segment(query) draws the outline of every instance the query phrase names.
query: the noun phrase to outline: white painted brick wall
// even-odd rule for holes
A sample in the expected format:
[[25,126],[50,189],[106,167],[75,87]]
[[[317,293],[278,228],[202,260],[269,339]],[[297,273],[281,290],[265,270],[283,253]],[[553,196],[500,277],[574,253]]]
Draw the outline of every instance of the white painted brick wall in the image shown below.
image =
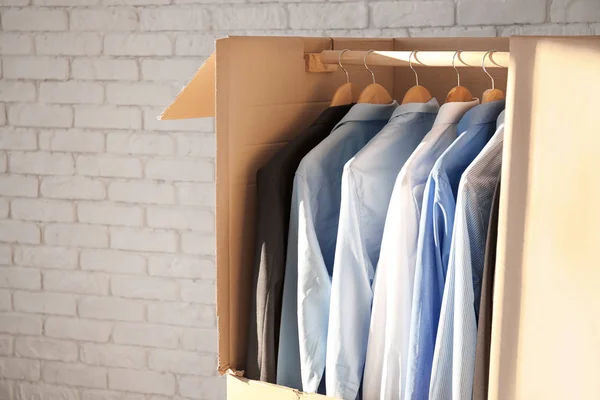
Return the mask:
[[43,364],[42,375],[43,380],[50,383],[93,388],[106,388],[107,384],[107,368],[91,366],[75,363],[47,362]]
[[101,132],[86,131],[75,129],[62,130],[60,129],[39,130],[39,146],[41,150],[52,151],[79,152],[86,153],[86,152],[95,153],[104,151],[104,136]]
[[[12,307],[11,291],[7,290],[0,290],[0,311],[10,311]],[[0,341],[0,354],[3,354],[3,349],[2,344]]]
[[114,368],[109,370],[109,385],[110,389],[129,391],[151,394],[158,394],[170,396],[176,394],[176,382],[173,374],[169,373],[163,373],[147,371],[139,371],[128,369],[118,369]]
[[59,247],[37,246],[13,246],[13,261],[15,265],[28,267],[54,269],[76,269],[78,264],[78,253],[75,249]]
[[109,340],[113,326],[112,322],[86,320],[78,318],[47,317],[45,321],[44,330],[45,335],[49,337],[78,340],[82,341],[105,342]]
[[142,178],[142,165],[141,160],[133,158],[116,157],[110,156],[108,157],[102,156],[81,155],[76,157],[76,169],[78,174],[85,176],[122,177],[120,178]]
[[26,358],[49,360],[68,362],[74,362],[78,360],[78,347],[76,343],[69,341],[64,341],[46,338],[30,337],[25,336],[16,338],[15,345],[15,355]]
[[146,362],[146,351],[143,347],[128,346],[95,344],[87,343],[81,345],[81,356],[82,362],[92,365],[99,365],[111,367],[129,368],[136,369],[144,369]]
[[213,49],[215,39],[230,33],[240,35],[431,36],[584,35],[600,34],[600,1],[596,0],[226,0],[1,0],[0,7],[0,399],[123,400],[224,400],[224,381],[216,375],[214,183],[214,120],[159,121],[155,118]]
[[10,379],[15,379],[35,381],[40,379],[40,360],[32,360],[9,357],[0,357],[0,376]]
[[[73,271],[43,271],[43,283],[44,289],[58,292],[82,294],[89,294],[108,295],[109,281],[109,276],[104,274]],[[83,303],[83,298],[79,304],[80,308]]]
[[0,287],[14,289],[20,289],[41,290],[41,276],[39,270],[29,269],[25,269],[13,267],[5,267],[0,270]]
[[49,177],[41,180],[40,189],[42,197],[61,199],[74,199],[101,200],[105,198],[106,194],[105,186],[103,182],[98,180],[77,176],[72,177]]
[[124,321],[145,321],[146,308],[144,303],[137,301],[112,297],[95,297],[90,296],[81,298],[79,305],[79,315],[85,318]]
[[73,204],[67,201],[60,201],[41,199],[32,199],[18,198],[11,201],[11,214],[12,218],[17,219],[35,221],[58,222],[75,222],[75,214],[73,208]]
[[100,34],[94,33],[47,33],[35,36],[35,45],[38,54],[47,55],[100,55],[102,48],[102,38]]
[[29,79],[33,80],[54,79],[67,79],[69,75],[69,64],[68,60],[63,58],[58,59],[47,57],[26,56],[24,57],[13,57],[5,56],[3,52],[3,79]]
[[37,145],[36,131],[32,129],[20,128],[5,128],[2,135],[0,137],[0,148],[4,149],[23,150],[35,150]]
[[13,351],[13,346],[14,338],[10,336],[3,335],[1,336],[0,337],[0,354],[5,355],[11,355]]
[[52,315],[59,315],[76,316],[76,296],[68,294],[63,294],[48,292],[32,292],[16,291],[13,295],[13,306],[16,311],[28,313],[40,313]]
[[149,347],[168,348],[177,348],[179,345],[180,329],[171,326],[147,324],[148,323],[116,323],[113,332],[113,340],[115,343],[137,345]]
[[144,274],[146,269],[146,259],[142,254],[138,254],[131,252],[123,252],[111,250],[83,250],[80,254],[80,269],[87,270],[101,271],[109,273],[140,274]]
[[26,34],[10,33],[5,33],[3,32],[0,36],[0,54],[7,55],[13,55],[17,54],[21,55],[25,54],[30,54],[32,51],[32,38]]
[[37,103],[9,103],[7,109],[7,119],[8,123],[15,126],[36,127],[60,127],[64,128],[72,126],[73,122],[73,111],[71,107],[59,105],[53,105]]

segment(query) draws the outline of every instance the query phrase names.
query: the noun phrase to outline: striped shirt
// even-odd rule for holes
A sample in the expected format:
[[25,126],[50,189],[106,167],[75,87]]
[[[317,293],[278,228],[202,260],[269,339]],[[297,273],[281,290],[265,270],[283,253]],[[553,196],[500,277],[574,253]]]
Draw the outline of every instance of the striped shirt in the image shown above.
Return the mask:
[[429,399],[442,400],[449,399],[456,400],[471,399],[473,382],[477,332],[477,318],[479,309],[486,237],[491,209],[491,203],[501,168],[504,127],[504,111],[498,118],[498,129],[494,135],[462,176],[458,190],[455,219],[446,281],[435,347],[429,395]]

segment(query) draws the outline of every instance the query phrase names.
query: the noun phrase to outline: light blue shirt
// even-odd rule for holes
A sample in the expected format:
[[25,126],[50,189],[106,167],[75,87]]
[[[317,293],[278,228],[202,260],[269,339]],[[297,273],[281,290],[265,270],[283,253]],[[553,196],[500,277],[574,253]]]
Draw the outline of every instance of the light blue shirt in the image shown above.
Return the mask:
[[451,399],[456,400],[471,399],[473,382],[477,333],[477,317],[479,307],[484,260],[485,244],[491,209],[491,203],[501,168],[504,126],[502,113],[498,119],[499,128],[480,153],[464,172],[458,188],[455,218],[446,282],[443,295],[439,325],[435,345],[429,397],[438,400]]
[[331,283],[340,208],[343,166],[351,158],[385,126],[398,104],[394,102],[388,105],[360,104],[353,106],[328,137],[304,157],[295,175],[292,199],[282,310],[278,359],[277,383],[286,386],[309,392],[317,391],[325,368],[326,346]]
[[458,137],[446,150],[435,163],[427,181],[423,203],[419,230],[409,344],[405,399],[416,400],[424,399],[428,397],[433,355],[448,264],[456,203],[456,195],[462,174],[484,147],[496,130],[496,120],[504,107],[504,100],[479,105],[468,111],[461,120],[458,126]]
[[331,292],[331,303],[327,344],[326,377],[327,395],[347,399],[355,399],[358,393],[366,355],[372,296],[371,286],[378,259],[386,213],[396,176],[406,161],[433,125],[439,107],[437,100],[433,99],[426,103],[412,103],[399,106],[394,112],[387,125],[361,150],[345,165],[342,180],[340,213]]

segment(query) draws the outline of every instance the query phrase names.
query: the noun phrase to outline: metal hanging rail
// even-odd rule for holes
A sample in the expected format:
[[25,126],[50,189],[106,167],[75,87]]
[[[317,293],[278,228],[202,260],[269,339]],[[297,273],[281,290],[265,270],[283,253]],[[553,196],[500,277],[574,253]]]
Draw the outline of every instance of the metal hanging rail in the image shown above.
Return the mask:
[[[364,65],[366,55],[366,60],[369,66],[404,67],[409,65],[409,58],[413,51],[344,51],[341,57],[341,64],[346,65]],[[452,60],[457,51],[416,51],[412,57],[412,66],[429,67],[452,67]],[[326,50],[319,53],[311,53],[306,55],[307,68],[309,72],[329,72],[337,69],[337,65],[340,60],[340,50]],[[455,62],[455,67],[474,67],[481,68],[482,61],[487,51],[460,51]],[[510,52],[491,52],[486,59],[486,68],[508,68],[510,59]]]

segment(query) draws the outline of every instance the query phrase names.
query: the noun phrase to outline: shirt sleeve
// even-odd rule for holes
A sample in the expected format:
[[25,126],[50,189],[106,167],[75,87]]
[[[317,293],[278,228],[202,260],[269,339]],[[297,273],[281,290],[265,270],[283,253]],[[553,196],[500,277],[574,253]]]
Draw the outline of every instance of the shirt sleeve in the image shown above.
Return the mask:
[[306,189],[299,193],[297,250],[298,258],[297,300],[297,321],[302,385],[305,392],[317,392],[325,367],[327,332],[327,326],[329,315],[329,305],[331,289],[331,280],[321,251],[315,226],[316,210],[312,209],[311,196],[302,176],[296,176],[303,184],[298,186]]
[[434,232],[433,236],[435,241],[436,255],[436,264],[437,268],[436,273],[438,277],[437,288],[439,291],[439,298],[440,302],[443,292],[445,279],[447,275],[451,246],[456,208],[456,201],[450,183],[444,179],[439,179],[437,182],[438,189],[436,192],[436,196],[433,221],[434,225]]
[[358,193],[356,177],[350,165],[346,164],[342,179],[342,192],[338,233],[333,273],[329,322],[329,331],[327,341],[327,395],[347,399],[356,399],[359,390],[366,356],[372,296],[371,283],[374,271],[366,252],[361,230],[360,209],[360,199]]
[[484,224],[481,219],[475,194],[471,187],[466,187],[464,210],[461,216],[463,223],[460,232],[461,237],[456,238],[458,245],[463,244],[462,248],[456,258],[455,280],[454,330],[453,351],[453,399],[471,398],[473,385],[476,350],[477,332],[477,321],[476,312],[479,306],[478,298],[475,293],[478,289],[473,279],[477,279],[479,284],[481,275],[476,271],[483,263],[483,251],[485,244],[485,236],[489,214],[489,207],[487,211],[487,217]]
[[456,209],[456,217],[454,226],[447,274],[435,347],[430,388],[430,398],[458,400],[471,397],[474,370],[476,331],[475,311],[473,307],[473,295],[471,271],[471,252],[469,239],[467,210],[468,206],[468,199],[461,184]]
[[430,176],[426,186],[420,223],[417,250],[417,261],[415,269],[415,276],[408,351],[405,399],[416,400],[428,397],[430,371],[435,339],[435,331],[432,320],[435,313],[432,309],[431,293],[433,281],[435,265],[437,259],[436,242],[434,238],[435,225],[434,221],[436,208],[435,203],[435,180]]

